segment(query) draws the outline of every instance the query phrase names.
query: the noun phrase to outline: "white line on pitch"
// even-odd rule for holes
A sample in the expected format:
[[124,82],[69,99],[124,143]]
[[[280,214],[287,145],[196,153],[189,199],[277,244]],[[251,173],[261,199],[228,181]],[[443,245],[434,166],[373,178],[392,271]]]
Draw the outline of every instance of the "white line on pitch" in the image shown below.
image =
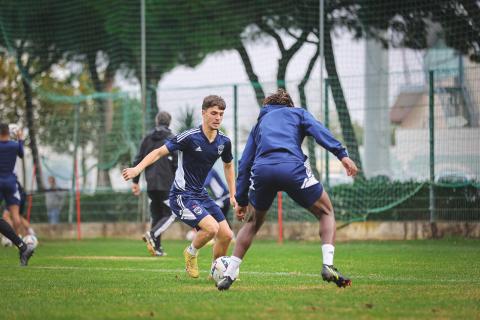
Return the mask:
[[[171,273],[184,273],[185,269],[156,269],[134,268],[117,268],[95,267],[60,266],[29,266],[29,269],[63,270],[101,271],[109,271],[144,272]],[[419,278],[397,277],[387,277],[380,275],[349,275],[354,279],[368,280],[378,282],[382,281],[405,282],[411,282],[448,283],[480,283],[480,280],[472,279],[435,279]],[[241,274],[257,276],[268,276],[291,277],[304,277],[321,278],[320,274],[303,273],[295,272],[268,272],[246,271],[242,271]]]

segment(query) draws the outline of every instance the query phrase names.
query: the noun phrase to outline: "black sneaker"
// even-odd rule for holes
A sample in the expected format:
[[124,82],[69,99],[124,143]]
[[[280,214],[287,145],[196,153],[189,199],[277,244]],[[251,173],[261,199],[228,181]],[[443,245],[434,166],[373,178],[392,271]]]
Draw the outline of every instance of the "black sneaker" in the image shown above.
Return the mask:
[[352,281],[348,278],[344,276],[332,265],[328,265],[324,264],[322,270],[321,274],[324,281],[330,282],[334,282],[338,287],[343,288],[349,286],[351,286]]
[[229,276],[226,276],[217,284],[216,285],[218,289],[218,290],[222,291],[224,290],[228,290],[235,280],[235,279],[230,278]]
[[155,250],[155,256],[167,256],[167,254],[164,250],[163,247],[159,246],[161,247],[157,247]]
[[27,245],[27,247],[24,251],[19,253],[20,257],[20,266],[27,266],[28,264],[29,259],[30,259],[34,252],[34,247],[30,245]]

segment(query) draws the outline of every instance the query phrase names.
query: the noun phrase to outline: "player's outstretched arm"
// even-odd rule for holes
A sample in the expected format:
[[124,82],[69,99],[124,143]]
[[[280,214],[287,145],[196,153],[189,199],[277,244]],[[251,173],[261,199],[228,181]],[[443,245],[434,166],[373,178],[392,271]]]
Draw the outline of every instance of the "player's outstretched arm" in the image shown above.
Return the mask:
[[169,150],[164,144],[162,147],[155,149],[148,154],[139,164],[132,168],[127,168],[122,171],[123,178],[127,181],[139,175],[144,169],[152,164],[164,156],[169,155]]

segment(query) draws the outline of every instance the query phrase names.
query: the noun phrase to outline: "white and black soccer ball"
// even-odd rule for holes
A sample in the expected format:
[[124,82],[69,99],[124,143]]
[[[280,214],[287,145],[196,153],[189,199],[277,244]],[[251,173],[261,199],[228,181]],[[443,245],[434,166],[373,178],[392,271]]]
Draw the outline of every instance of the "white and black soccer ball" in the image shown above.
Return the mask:
[[28,245],[33,246],[33,248],[36,248],[38,245],[38,240],[35,235],[25,235],[27,236],[23,237],[23,241]]
[[[217,258],[213,263],[211,269],[211,275],[216,284],[217,284],[224,278],[224,274],[226,271],[230,262],[230,257],[228,256],[224,256]],[[235,276],[237,279],[239,272],[238,268]]]
[[11,247],[13,245],[12,241],[7,238],[3,236],[0,236],[1,240],[1,245],[5,247]]
[[192,229],[193,230],[189,230],[186,234],[186,237],[185,237],[187,241],[193,241],[194,237],[195,239],[196,231]]

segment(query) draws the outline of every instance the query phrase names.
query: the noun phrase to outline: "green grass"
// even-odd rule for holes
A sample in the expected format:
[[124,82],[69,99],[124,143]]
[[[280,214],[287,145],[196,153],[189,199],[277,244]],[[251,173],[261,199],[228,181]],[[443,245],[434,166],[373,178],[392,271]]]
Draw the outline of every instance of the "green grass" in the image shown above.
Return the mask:
[[384,318],[437,319],[479,318],[480,314],[480,241],[455,239],[434,241],[368,242],[341,243],[336,246],[335,262],[341,271],[352,277],[354,286],[344,289],[323,282],[319,275],[321,267],[321,251],[318,243],[288,242],[281,246],[273,242],[254,242],[240,270],[240,279],[228,292],[220,292],[206,279],[210,261],[210,247],[200,251],[201,279],[190,279],[184,274],[182,251],[187,243],[183,241],[165,241],[164,246],[170,255],[160,258],[149,257],[142,241],[98,239],[82,241],[43,241],[27,268],[18,267],[18,255],[15,249],[0,247],[0,319],[9,319],[240,319],[361,319]]

